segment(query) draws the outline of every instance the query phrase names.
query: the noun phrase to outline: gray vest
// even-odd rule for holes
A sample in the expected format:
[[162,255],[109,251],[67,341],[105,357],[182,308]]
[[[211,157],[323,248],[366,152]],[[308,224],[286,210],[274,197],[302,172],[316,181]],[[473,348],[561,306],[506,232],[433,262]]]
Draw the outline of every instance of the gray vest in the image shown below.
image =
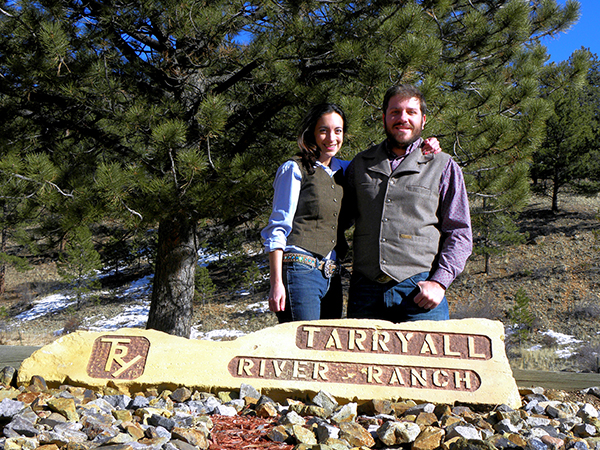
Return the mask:
[[357,155],[354,160],[354,183],[357,200],[356,208],[358,212],[355,223],[354,241],[354,270],[373,280],[383,273],[398,281],[402,281],[421,272],[431,271],[436,262],[440,248],[440,240],[439,219],[437,215],[439,201],[439,187],[441,176],[450,156],[445,153],[424,156],[419,148],[409,154],[392,174],[384,142]]
[[292,226],[292,230],[287,240],[288,244],[300,247],[322,257],[327,255],[337,244],[338,223],[343,194],[343,186],[344,178],[342,170],[337,171],[333,179],[325,171],[319,168],[310,176],[297,157],[294,160],[300,167],[302,175],[302,183],[297,207]]

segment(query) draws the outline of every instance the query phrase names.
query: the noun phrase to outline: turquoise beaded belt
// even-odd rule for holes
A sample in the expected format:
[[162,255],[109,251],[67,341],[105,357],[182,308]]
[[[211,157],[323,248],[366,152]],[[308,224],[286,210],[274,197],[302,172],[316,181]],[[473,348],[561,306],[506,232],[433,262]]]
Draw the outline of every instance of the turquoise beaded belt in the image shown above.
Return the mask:
[[309,255],[304,254],[300,253],[290,253],[284,253],[283,258],[283,262],[287,263],[294,262],[303,263],[322,271],[326,278],[330,278],[334,275],[338,273],[340,267],[332,260],[326,260],[320,261],[316,258]]

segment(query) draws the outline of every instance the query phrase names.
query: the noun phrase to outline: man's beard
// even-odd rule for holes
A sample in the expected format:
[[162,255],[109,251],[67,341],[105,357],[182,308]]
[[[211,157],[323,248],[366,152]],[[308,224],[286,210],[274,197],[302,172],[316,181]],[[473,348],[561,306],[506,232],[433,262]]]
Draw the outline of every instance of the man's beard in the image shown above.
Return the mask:
[[388,140],[392,146],[397,148],[406,149],[415,142],[421,137],[422,131],[417,129],[412,128],[413,133],[406,139],[398,140],[394,134],[389,130],[387,126],[386,127],[385,132]]

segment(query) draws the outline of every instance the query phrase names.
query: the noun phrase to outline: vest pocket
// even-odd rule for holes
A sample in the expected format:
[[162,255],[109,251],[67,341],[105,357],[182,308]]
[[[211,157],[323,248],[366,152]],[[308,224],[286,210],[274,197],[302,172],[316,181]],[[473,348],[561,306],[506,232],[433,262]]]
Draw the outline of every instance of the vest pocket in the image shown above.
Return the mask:
[[430,196],[432,191],[429,187],[420,185],[406,185],[405,190],[410,192],[415,193],[421,196]]

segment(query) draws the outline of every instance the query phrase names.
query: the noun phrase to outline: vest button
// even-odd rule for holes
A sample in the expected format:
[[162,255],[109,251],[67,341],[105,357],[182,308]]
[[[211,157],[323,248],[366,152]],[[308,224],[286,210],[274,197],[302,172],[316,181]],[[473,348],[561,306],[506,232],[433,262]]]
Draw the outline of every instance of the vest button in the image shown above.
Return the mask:
[[382,238],[381,241],[382,242],[387,242],[387,239],[386,238]]
[[381,264],[387,264],[387,261],[385,260],[381,260]]

